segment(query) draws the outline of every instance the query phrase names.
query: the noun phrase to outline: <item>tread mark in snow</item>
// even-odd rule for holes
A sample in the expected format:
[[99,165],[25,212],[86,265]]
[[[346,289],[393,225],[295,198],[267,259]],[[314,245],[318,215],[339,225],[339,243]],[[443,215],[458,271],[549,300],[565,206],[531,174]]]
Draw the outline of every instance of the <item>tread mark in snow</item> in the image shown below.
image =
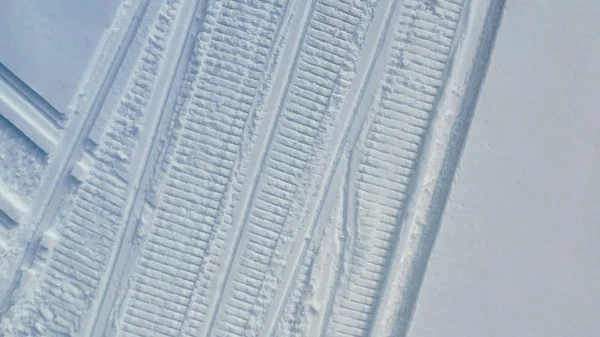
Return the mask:
[[[45,254],[34,257],[33,265],[29,270],[40,275],[36,276],[38,286],[28,289],[29,293],[36,294],[33,300],[25,300],[15,303],[11,309],[12,320],[20,324],[14,324],[21,333],[30,334],[36,331],[51,336],[77,332],[88,334],[98,309],[98,297],[102,297],[107,280],[106,272],[112,270],[112,266],[124,229],[123,223],[129,213],[130,205],[128,201],[135,190],[136,182],[130,183],[132,173],[129,168],[135,156],[135,150],[147,152],[149,139],[157,119],[156,115],[146,115],[146,104],[157,104],[149,108],[160,109],[175,69],[164,64],[164,58],[177,59],[180,47],[168,48],[174,39],[187,36],[186,30],[192,22],[194,1],[167,1],[158,11],[159,19],[155,21],[149,33],[148,42],[139,57],[137,67],[133,71],[129,89],[123,96],[109,131],[91,155],[95,160],[88,177],[79,187],[73,196],[71,211],[57,229],[61,236],[56,248]],[[53,321],[42,319],[42,307],[48,303],[64,310],[55,312]],[[135,94],[134,87],[136,82],[145,82],[148,90],[157,96]],[[129,127],[135,123],[146,123],[149,134],[132,132]],[[58,280],[61,286],[57,290],[49,291]],[[188,22],[179,26],[177,22],[182,16]],[[78,289],[73,293],[66,293],[62,288]],[[134,170],[133,179],[139,179],[139,175]],[[107,181],[111,188],[106,189]]]
[[[56,200],[39,211],[46,225],[36,228],[35,241],[0,308],[13,323],[8,332],[18,336],[41,334],[51,336],[249,336],[302,335],[339,336],[404,335],[416,296],[407,288],[418,287],[431,245],[429,231],[438,227],[425,213],[423,197],[427,184],[441,184],[432,143],[442,142],[444,167],[461,141],[470,112],[485,69],[469,75],[467,88],[457,92],[461,111],[453,115],[446,112],[448,84],[458,78],[451,70],[485,66],[497,24],[495,16],[471,65],[461,68],[452,64],[468,9],[462,0],[351,1],[347,0],[141,0],[125,41],[90,107],[90,116],[74,124],[86,126],[74,143],[62,144],[59,136],[67,121],[0,68],[0,104],[12,108],[2,113],[47,154],[67,144],[67,153],[49,171],[68,177],[60,168],[73,166],[70,183],[79,182],[60,211]],[[335,224],[325,225],[335,189],[344,195]],[[0,194],[0,209],[14,220],[26,213],[5,197]],[[63,180],[44,187],[39,200],[67,193]],[[452,120],[451,138],[438,137],[448,126],[439,120]],[[79,162],[75,162],[87,135],[90,141]],[[494,16],[494,9],[504,0],[491,0],[488,15]],[[320,231],[337,233],[342,242],[334,242]],[[438,208],[445,196],[427,196]],[[141,36],[142,46],[128,48],[135,36]],[[136,61],[130,74],[125,56]],[[335,278],[330,281],[319,280],[319,272]],[[119,89],[121,76],[126,82],[122,96]],[[324,265],[322,254],[335,257]],[[0,263],[5,259],[0,245]]]
[[[53,158],[44,169],[43,174],[46,178],[39,190],[33,204],[38,206],[30,213],[30,219],[37,227],[32,229],[34,238],[39,237],[42,231],[47,229],[55,215],[71,182],[67,169],[74,165],[88,135],[102,108],[107,95],[109,91],[138,30],[142,17],[146,11],[149,0],[140,0],[136,7],[132,7],[135,11],[126,10],[114,21],[113,26],[127,20],[127,13],[133,12],[133,16],[128,28],[121,33],[113,31],[109,36],[114,36],[114,40],[107,40],[102,47],[102,56],[96,61],[94,75],[102,76],[102,80],[85,89],[86,91],[95,93],[88,99],[84,99],[77,103],[76,110],[87,111],[71,117],[63,132],[73,136],[63,139],[61,146],[61,155]],[[35,253],[34,244],[37,240],[32,240],[17,258],[21,262],[14,265],[24,268],[32,262]],[[11,300],[11,295],[18,286],[18,278],[14,277],[0,305],[0,310],[6,310]],[[31,98],[40,108],[45,104],[39,99]],[[35,97],[31,93],[28,97]],[[15,269],[14,274],[19,275]]]
[[[387,280],[388,266],[395,253],[400,221],[413,186],[413,177],[418,163],[422,145],[442,87],[450,54],[453,49],[453,35],[459,19],[458,14],[446,15],[443,6],[449,1],[441,0],[428,5],[413,1],[402,3],[395,37],[392,42],[388,63],[385,68],[380,89],[373,107],[374,118],[363,131],[358,149],[359,163],[356,179],[357,213],[355,219],[357,231],[356,242],[347,256],[348,269],[344,284],[335,291],[330,315],[324,332],[328,336],[346,335],[351,336],[369,336],[378,305],[380,293]],[[435,27],[422,23],[426,21],[435,23]]]

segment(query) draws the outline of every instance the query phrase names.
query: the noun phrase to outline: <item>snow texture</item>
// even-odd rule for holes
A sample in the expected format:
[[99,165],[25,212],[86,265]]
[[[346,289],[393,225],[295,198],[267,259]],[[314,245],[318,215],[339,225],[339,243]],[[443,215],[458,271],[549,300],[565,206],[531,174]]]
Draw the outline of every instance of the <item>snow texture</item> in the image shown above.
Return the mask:
[[600,323],[600,287],[597,281],[600,270],[597,260],[599,249],[596,241],[600,233],[597,205],[600,201],[597,173],[600,160],[597,108],[600,102],[594,91],[600,84],[600,49],[592,32],[597,31],[600,9],[595,1],[582,1],[576,6],[560,2],[509,2],[503,17],[490,67],[440,228],[440,232],[429,263],[408,336],[563,336],[596,334]]
[[68,107],[74,97],[101,38],[115,16],[119,0],[107,0],[91,2],[74,0],[10,0],[3,2],[0,14],[0,63],[7,67],[63,114],[67,114]]
[[405,336],[416,301],[415,289],[420,286],[440,221],[434,215],[442,211],[450,185],[486,69],[504,2],[497,0],[364,0],[138,0],[89,3],[70,1],[9,1],[0,17],[0,46],[0,128],[0,336],[269,336]]

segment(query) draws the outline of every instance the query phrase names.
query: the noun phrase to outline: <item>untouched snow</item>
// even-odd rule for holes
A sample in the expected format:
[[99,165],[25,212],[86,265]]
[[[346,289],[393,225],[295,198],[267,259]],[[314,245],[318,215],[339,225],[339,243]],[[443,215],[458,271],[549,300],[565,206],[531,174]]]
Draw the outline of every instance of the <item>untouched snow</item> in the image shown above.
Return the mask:
[[79,0],[3,0],[0,15],[0,62],[62,113],[67,115],[67,108],[75,96],[89,64],[105,30],[108,28],[114,17],[121,0],[84,1]]
[[413,337],[446,336],[591,336],[597,334],[600,323],[600,272],[598,239],[600,235],[598,206],[600,202],[600,132],[599,96],[596,91],[600,86],[600,46],[597,42],[600,8],[595,0],[572,2],[508,1],[494,53],[437,240],[426,273],[408,336]]

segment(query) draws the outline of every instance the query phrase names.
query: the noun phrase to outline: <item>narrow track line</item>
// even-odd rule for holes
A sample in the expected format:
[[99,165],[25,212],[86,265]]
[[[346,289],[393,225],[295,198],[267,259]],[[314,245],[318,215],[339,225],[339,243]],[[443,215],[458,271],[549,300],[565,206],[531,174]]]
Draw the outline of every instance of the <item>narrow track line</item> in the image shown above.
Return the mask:
[[248,171],[250,179],[246,179],[242,189],[243,193],[239,196],[241,201],[234,211],[234,220],[232,237],[235,244],[231,245],[232,249],[222,258],[226,266],[222,279],[222,284],[217,286],[218,294],[215,298],[218,302],[211,305],[208,317],[210,317],[208,326],[201,335],[212,336],[214,326],[228,281],[240,243],[243,231],[243,222],[249,215],[250,203],[256,192],[259,173],[265,165],[268,145],[272,143],[275,127],[278,123],[280,116],[279,112],[284,102],[280,98],[289,90],[299,57],[299,49],[308,28],[308,18],[313,9],[315,0],[306,1],[294,0],[293,4],[288,4],[288,13],[284,16],[289,16],[287,24],[290,28],[292,22],[303,29],[298,29],[296,34],[302,34],[290,38],[286,36],[285,44],[282,53],[287,56],[293,56],[293,61],[283,70],[281,64],[274,76],[275,81],[265,105],[265,111],[272,113],[266,117],[267,122],[262,122],[262,129],[258,132],[259,137],[256,141],[250,158],[263,158]]

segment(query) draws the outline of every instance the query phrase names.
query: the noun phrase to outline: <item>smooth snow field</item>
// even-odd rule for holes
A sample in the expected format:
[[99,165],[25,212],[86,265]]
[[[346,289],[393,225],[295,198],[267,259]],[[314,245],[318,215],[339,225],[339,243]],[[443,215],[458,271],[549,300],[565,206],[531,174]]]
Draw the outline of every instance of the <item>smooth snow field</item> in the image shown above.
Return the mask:
[[588,0],[589,7],[540,1],[472,0],[7,0],[0,16],[0,336],[260,337],[544,336],[594,335],[599,323],[596,250],[595,182],[598,160],[596,103],[597,55],[594,31],[598,7]]
[[600,247],[597,242],[600,237],[600,181],[597,176],[600,165],[600,113],[600,96],[595,93],[600,86],[600,46],[595,42],[600,28],[598,2],[578,1],[577,7],[565,2],[508,1],[494,52],[452,190],[425,276],[408,336],[412,337],[439,336],[548,336],[597,336],[600,330]]

